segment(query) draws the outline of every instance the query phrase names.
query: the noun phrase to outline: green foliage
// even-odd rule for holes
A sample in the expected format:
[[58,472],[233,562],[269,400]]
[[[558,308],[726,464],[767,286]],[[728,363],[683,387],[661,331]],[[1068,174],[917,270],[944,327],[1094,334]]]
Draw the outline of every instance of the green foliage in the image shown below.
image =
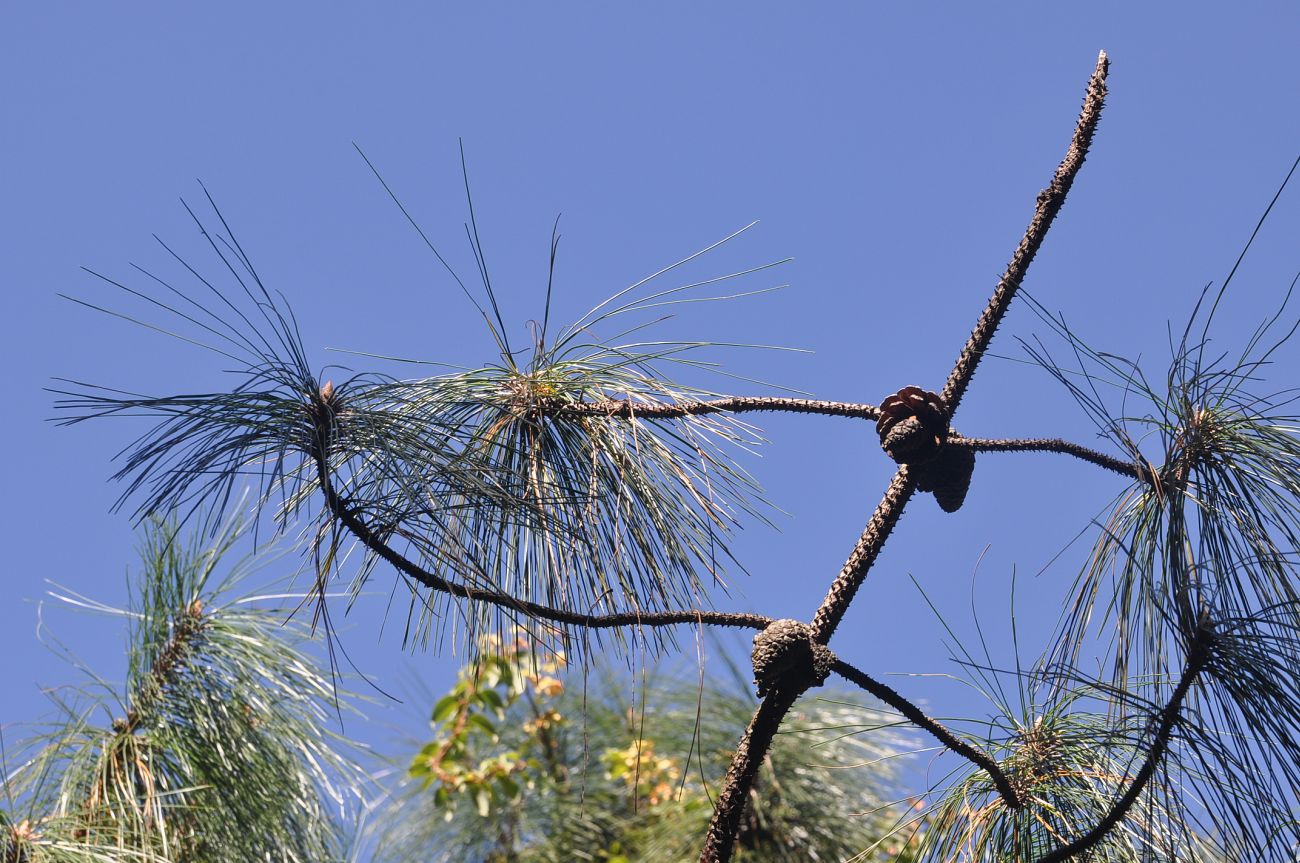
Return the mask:
[[[1154,741],[1143,721],[1161,712],[1200,631],[1209,626],[1208,658],[1187,705],[1183,705],[1148,796],[1163,826],[1159,831],[1132,817],[1111,838],[1145,833],[1132,852],[1152,847],[1191,860],[1194,845],[1206,859],[1290,859],[1300,844],[1300,699],[1295,684],[1300,650],[1300,418],[1293,413],[1294,390],[1263,390],[1263,373],[1295,333],[1298,325],[1282,320],[1292,292],[1239,350],[1217,346],[1210,327],[1231,277],[1213,294],[1203,293],[1157,386],[1138,363],[1090,347],[1061,320],[1037,310],[1068,345],[1079,367],[1062,369],[1040,345],[1030,353],[1072,392],[1102,432],[1131,456],[1142,474],[1120,495],[1103,521],[1088,563],[1076,581],[1053,654],[1037,674],[1085,688],[1099,701],[1129,764]],[[1078,665],[1086,648],[1110,654],[1109,680],[1092,680]]]
[[6,768],[4,779],[5,825],[0,861],[140,860],[155,863],[214,863],[251,860],[314,861],[343,860],[346,850],[345,822],[356,810],[364,774],[346,754],[347,744],[328,731],[337,701],[332,681],[296,644],[308,635],[302,626],[284,618],[291,610],[242,594],[252,561],[224,562],[240,533],[229,526],[208,546],[187,545],[173,524],[153,523],[144,531],[138,587],[128,609],[116,610],[71,594],[59,596],[72,604],[122,617],[130,627],[127,677],[121,690],[100,682],[57,700],[61,715],[48,732],[30,739]]
[[[429,848],[438,848],[436,860],[545,861],[580,860],[615,862],[695,860],[699,838],[713,812],[712,797],[730,757],[730,749],[755,703],[743,679],[723,688],[665,674],[638,682],[605,669],[594,690],[573,673],[562,673],[563,657],[538,652],[522,637],[510,643],[492,642],[462,671],[456,686],[433,706],[434,739],[422,747],[411,762],[403,803],[382,831],[383,860],[428,859]],[[889,803],[905,739],[891,729],[897,718],[860,703],[809,699],[793,714],[764,772],[741,833],[741,861],[891,860],[917,831],[916,812]],[[633,700],[619,696],[631,688]]]
[[[1131,765],[1141,761],[1142,721],[1116,722],[1114,718],[1092,712],[1082,690],[1052,695],[1043,704],[1025,703],[1017,715],[1002,713],[991,720],[986,750],[998,760],[1024,805],[1013,809],[999,796],[986,773],[965,766],[938,798],[920,842],[917,859],[921,863],[1034,861],[1105,817],[1131,777]],[[1089,851],[1088,860],[1098,863],[1141,863],[1158,848],[1162,859],[1195,860],[1187,835],[1181,832],[1176,804],[1171,809],[1155,789],[1134,807],[1134,814]]]
[[[1097,539],[1089,565],[1076,584],[1064,646],[1071,651],[1082,643],[1088,625],[1114,623],[1114,680],[1156,673],[1208,607],[1219,617],[1250,617],[1267,608],[1282,612],[1288,631],[1300,631],[1300,590],[1295,577],[1296,550],[1300,545],[1300,419],[1288,411],[1294,400],[1292,391],[1260,392],[1262,370],[1295,331],[1294,326],[1269,339],[1285,308],[1285,303],[1239,352],[1216,348],[1210,334],[1210,315],[1192,315],[1159,386],[1151,383],[1139,364],[1089,347],[1060,321],[1045,316],[1082,362],[1083,384],[1039,350],[1034,353],[1072,392],[1105,433],[1157,481],[1136,480],[1120,494]],[[1123,409],[1110,406],[1109,392],[1123,394]]]
[[420,781],[422,790],[435,784],[434,805],[444,809],[448,822],[455,816],[456,807],[471,799],[478,815],[487,818],[493,811],[517,801],[522,791],[518,777],[529,777],[541,768],[540,762],[529,753],[533,743],[549,740],[550,727],[561,720],[557,712],[536,707],[534,717],[525,723],[525,746],[480,757],[484,752],[491,752],[502,741],[498,725],[508,721],[521,698],[536,706],[550,701],[563,687],[551,674],[562,665],[562,659],[543,660],[519,642],[507,646],[494,638],[477,660],[461,670],[457,685],[434,705],[431,722],[441,735],[421,748],[408,768],[410,776]]
[[[282,528],[309,507],[326,482],[338,501],[394,552],[460,587],[538,603],[568,614],[643,613],[699,606],[724,582],[728,534],[741,515],[762,516],[762,492],[729,452],[760,443],[753,429],[729,414],[668,417],[638,417],[637,410],[713,395],[704,389],[672,382],[668,369],[714,370],[702,352],[709,342],[648,340],[642,331],[673,306],[766,292],[770,287],[719,297],[701,293],[716,285],[764,273],[773,263],[660,289],[662,278],[742,233],[744,229],[613,294],[558,334],[550,333],[550,292],[530,351],[512,349],[485,270],[482,286],[491,315],[467,289],[501,361],[449,375],[400,380],[379,374],[357,374],[335,384],[311,366],[293,314],[282,298],[268,289],[214,207],[220,230],[211,230],[196,216],[222,278],[208,279],[170,247],[178,281],[144,270],[150,282],[139,289],[100,277],[146,307],[145,317],[108,312],[206,349],[235,365],[230,391],[152,397],[68,380],[57,405],[68,424],[109,416],[147,416],[154,424],[128,449],[116,478],[128,482],[122,500],[138,499],[140,517],[184,507],[186,513],[220,518],[240,482],[256,483],[262,507],[274,508]],[[479,636],[531,626],[534,640],[569,636],[565,626],[540,627],[510,606],[425,590],[413,581],[408,636],[421,641],[440,639],[449,620],[461,622],[457,635],[471,646]],[[321,512],[322,580],[348,555],[339,553],[336,512]],[[631,405],[630,416],[563,412],[563,406],[617,402]],[[372,546],[353,576],[354,593],[368,581],[378,559]],[[165,327],[147,320],[161,314]]]

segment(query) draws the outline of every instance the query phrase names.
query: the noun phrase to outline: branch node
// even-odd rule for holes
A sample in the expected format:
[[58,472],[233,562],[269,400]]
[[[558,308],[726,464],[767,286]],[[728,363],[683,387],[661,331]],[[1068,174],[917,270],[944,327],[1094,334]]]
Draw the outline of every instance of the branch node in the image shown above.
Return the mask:
[[774,691],[799,692],[824,683],[836,659],[831,650],[815,640],[811,629],[807,624],[791,619],[775,620],[754,637],[752,660],[758,694],[761,698]]
[[882,448],[897,464],[921,464],[934,459],[942,448],[948,437],[948,412],[942,397],[916,386],[908,386],[883,400],[876,428]]

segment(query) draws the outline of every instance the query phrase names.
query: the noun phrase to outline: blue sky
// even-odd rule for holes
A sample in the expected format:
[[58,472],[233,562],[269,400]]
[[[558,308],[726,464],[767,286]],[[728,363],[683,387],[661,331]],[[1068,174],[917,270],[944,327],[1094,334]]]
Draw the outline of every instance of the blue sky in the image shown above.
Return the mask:
[[[112,604],[123,601],[134,542],[127,514],[113,514],[112,457],[145,427],[121,421],[54,429],[50,377],[66,376],[153,393],[221,386],[221,364],[201,352],[58,299],[60,291],[104,304],[121,301],[79,266],[121,278],[164,259],[151,233],[184,245],[196,235],[178,199],[211,191],[268,284],[288,296],[317,364],[354,361],[324,348],[365,350],[470,365],[495,359],[486,331],[353,150],[360,143],[456,268],[472,273],[457,140],[464,139],[484,246],[515,339],[541,311],[551,224],[563,213],[554,316],[562,318],[758,218],[759,225],[701,265],[700,275],[794,256],[775,278],[790,289],[738,303],[692,309],[664,325],[671,336],[795,346],[813,353],[737,351],[726,357],[733,372],[833,399],[876,402],[907,383],[938,389],[1062,153],[1099,48],[1112,56],[1110,99],[1092,154],[1026,285],[1101,349],[1163,362],[1167,319],[1181,323],[1204,284],[1223,278],[1300,147],[1300,64],[1294,51],[1300,11],[1294,4],[1092,4],[1081,14],[1059,4],[403,4],[347,9],[304,4],[8,4],[0,15],[0,77],[6,121],[0,126],[0,250],[6,386],[5,602],[0,604],[0,724],[38,718],[48,707],[40,688],[77,679],[35,637],[47,578]],[[1083,545],[1043,570],[1119,489],[1114,477],[1046,455],[981,456],[967,507],[947,517],[927,498],[914,502],[832,645],[871,672],[954,673],[917,583],[967,637],[974,605],[999,659],[1009,658],[1007,581],[1017,571],[1022,652],[1035,654],[1056,618]],[[761,416],[770,445],[748,464],[786,514],[742,532],[736,549],[751,571],[718,606],[809,618],[892,472],[868,425],[827,418]],[[994,358],[976,376],[957,423],[969,435],[1094,437],[1087,419],[1042,370]],[[1218,335],[1230,347],[1275,307],[1300,264],[1300,190],[1283,197],[1239,275]],[[377,637],[383,597],[357,609],[344,636],[352,658],[384,687],[401,691],[414,674],[439,690],[457,665],[455,656],[404,655],[396,636]],[[121,677],[121,636],[111,622],[78,617],[45,604],[45,622],[107,678]],[[939,677],[895,681],[939,715],[980,715],[986,708],[966,689]],[[372,709],[373,726],[350,731],[384,746],[396,733],[422,734],[421,706]],[[1021,360],[1018,342],[1046,329],[1018,303],[992,350]],[[1273,370],[1278,388],[1296,383],[1294,349]],[[739,394],[776,392],[755,383],[712,381]]]

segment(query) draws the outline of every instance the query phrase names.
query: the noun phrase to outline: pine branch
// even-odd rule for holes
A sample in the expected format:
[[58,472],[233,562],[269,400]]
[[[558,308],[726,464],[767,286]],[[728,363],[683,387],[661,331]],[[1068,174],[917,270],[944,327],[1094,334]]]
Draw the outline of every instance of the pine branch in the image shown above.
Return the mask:
[[[671,419],[716,413],[737,413],[762,411],[817,414],[875,421],[879,416],[879,408],[871,404],[774,397],[746,397],[736,396],[703,401],[663,404],[640,403],[619,399],[598,402],[541,406],[544,413],[556,415],[598,416],[616,418]],[[1059,438],[1011,439],[993,439],[964,437],[952,431],[946,443],[985,452],[1006,452],[1039,451],[1070,455],[1131,478],[1150,481],[1150,473],[1135,464]]]
[[1060,439],[1050,438],[1020,439],[987,439],[950,436],[946,445],[965,447],[981,452],[1049,452],[1073,456],[1124,476],[1146,482],[1157,481],[1154,472],[1146,467],[1096,451],[1078,444]]
[[151,709],[157,704],[165,689],[178,675],[183,673],[188,657],[196,642],[201,636],[206,623],[203,617],[203,603],[197,597],[176,616],[168,638],[154,656],[144,680],[136,688],[128,700],[129,706],[125,718],[114,721],[114,731],[125,734],[133,734],[148,717]]
[[[731,858],[737,826],[755,776],[776,732],[789,709],[801,693],[798,689],[782,688],[768,694],[759,705],[737,748],[707,834],[700,861],[725,863]],[[863,578],[872,565],[915,488],[915,482],[909,478],[906,467],[900,468],[827,598],[819,609],[812,626],[813,634],[820,643],[826,643]]]
[[[1099,56],[1071,144],[1049,187],[1039,194],[1036,211],[1008,267],[948,379],[942,395],[950,420],[983,354],[1064,200],[1091,144],[1104,101],[1108,61],[1104,51]],[[759,764],[766,754],[774,734],[796,696],[786,691],[771,692],[759,706],[737,749],[700,857],[703,863],[727,863],[731,858],[739,817]],[[916,487],[905,466],[900,467],[849,558],[813,619],[813,635],[819,643],[827,644]]]
[[871,420],[876,420],[880,412],[876,406],[868,404],[779,397],[726,397],[712,400],[671,404],[651,404],[619,399],[587,403],[566,403],[554,406],[542,405],[545,412],[557,415],[601,416],[630,418],[669,419],[724,412],[735,413],[763,411],[816,414]]
[[711,625],[762,630],[773,620],[763,615],[695,609],[663,612],[629,612],[601,615],[573,612],[515,598],[507,594],[452,582],[408,560],[383,540],[341,497],[333,486],[325,457],[318,451],[313,453],[320,485],[329,512],[369,550],[401,572],[431,589],[474,602],[486,603],[535,619],[579,628],[600,629],[627,627],[662,627],[683,624]]
[[987,773],[1002,798],[1010,809],[1021,809],[1023,803],[1005,774],[990,756],[962,740],[939,722],[926,714],[916,705],[889,686],[842,660],[836,659],[831,668],[834,672],[900,712],[915,725],[930,733],[946,748],[975,764]]
[[1203,622],[1197,631],[1189,650],[1186,667],[1170,699],[1158,715],[1158,723],[1151,747],[1144,762],[1124,793],[1115,802],[1108,813],[1086,834],[1040,858],[1037,863],[1060,863],[1088,850],[1102,840],[1114,827],[1120,823],[1137,800],[1154,774],[1167,750],[1174,727],[1179,719],[1185,697],[1211,658],[1214,635],[1212,627]]
[[832,584],[826,596],[813,619],[812,626],[814,636],[819,643],[826,644],[837,627],[858,589],[875,562],[916,487],[915,480],[910,477],[908,469],[902,465],[898,470],[840,573]]
[[973,375],[1054,220],[1063,205],[1090,146],[1104,105],[1108,67],[1108,57],[1102,50],[1089,83],[1081,113],[1070,145],[1049,186],[1039,193],[1036,210],[989,302],[961,353],[940,396],[950,412],[955,412]]
[[700,858],[705,863],[713,861],[726,861],[731,858],[742,815],[757,773],[770,748],[777,729],[801,693],[796,689],[782,688],[769,693],[760,703],[739,742],[724,780],[723,788],[717,800]]
[[[327,728],[331,714],[344,706],[332,680],[294,644],[307,637],[306,626],[283,618],[291,609],[269,607],[233,590],[257,564],[252,557],[226,567],[224,557],[239,538],[239,525],[229,523],[210,544],[186,544],[172,523],[153,522],[142,545],[143,571],[133,583],[130,607],[119,610],[78,596],[53,595],[73,605],[114,614],[130,621],[125,690],[111,700],[126,707],[125,715],[100,728],[90,716],[110,710],[110,687],[97,676],[84,704],[55,699],[63,715],[48,730],[24,742],[24,761],[5,773],[5,790],[25,809],[27,836],[11,835],[36,860],[131,860],[135,861],[342,860],[345,821],[367,778],[352,749]],[[4,859],[4,836],[0,830],[0,859]]]

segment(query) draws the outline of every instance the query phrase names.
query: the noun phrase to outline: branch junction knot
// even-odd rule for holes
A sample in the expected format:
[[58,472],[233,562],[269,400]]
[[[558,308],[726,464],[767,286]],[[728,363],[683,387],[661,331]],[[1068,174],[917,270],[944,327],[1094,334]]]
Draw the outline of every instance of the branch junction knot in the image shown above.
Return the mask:
[[930,461],[938,455],[948,437],[948,411],[940,396],[916,386],[906,386],[897,393],[889,396],[881,403],[877,426],[882,448],[899,465],[913,465]]
[[775,620],[754,637],[752,662],[759,698],[773,691],[800,692],[823,683],[830,672],[836,658],[830,649],[816,641],[808,624],[792,619]]
[[948,425],[949,410],[941,396],[914,386],[908,386],[882,401],[876,427],[882,448],[898,464],[908,466],[919,491],[932,493],[943,511],[953,513],[961,507],[968,492],[975,462],[974,450],[968,447],[946,446],[951,431]]

